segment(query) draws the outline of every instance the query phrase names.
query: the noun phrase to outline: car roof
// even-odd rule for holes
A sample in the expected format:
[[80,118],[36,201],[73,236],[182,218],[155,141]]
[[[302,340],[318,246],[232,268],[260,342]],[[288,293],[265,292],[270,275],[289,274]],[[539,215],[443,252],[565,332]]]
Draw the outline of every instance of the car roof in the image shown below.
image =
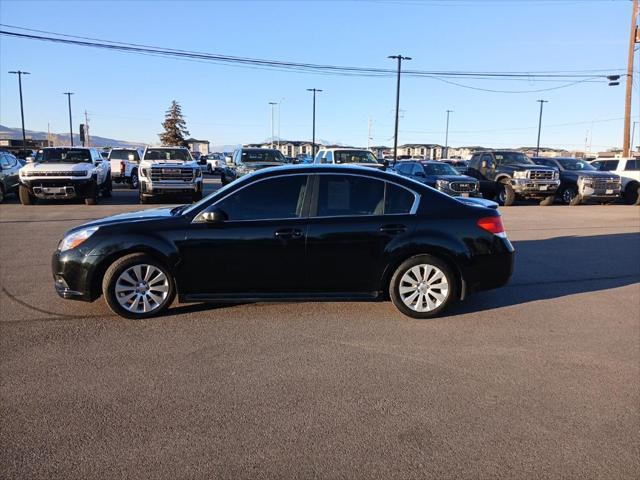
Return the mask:
[[67,149],[82,150],[82,149],[86,150],[90,150],[96,148],[94,147],[74,146],[58,146],[54,147],[43,147],[42,150],[57,149]]
[[188,150],[187,147],[179,146],[161,146],[157,147],[151,146],[149,147],[144,147],[147,149],[161,150],[164,149],[183,149]]

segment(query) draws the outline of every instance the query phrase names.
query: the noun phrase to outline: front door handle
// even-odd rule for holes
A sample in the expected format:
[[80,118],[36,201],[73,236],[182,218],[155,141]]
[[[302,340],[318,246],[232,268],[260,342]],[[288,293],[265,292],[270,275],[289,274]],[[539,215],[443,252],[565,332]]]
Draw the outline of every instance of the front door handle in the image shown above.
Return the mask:
[[302,231],[298,229],[282,229],[284,230],[279,230],[274,233],[275,237],[279,239],[298,239],[302,237],[303,235]]
[[395,224],[391,225],[384,225],[379,228],[379,232],[390,235],[395,235],[406,232],[407,228],[405,225]]

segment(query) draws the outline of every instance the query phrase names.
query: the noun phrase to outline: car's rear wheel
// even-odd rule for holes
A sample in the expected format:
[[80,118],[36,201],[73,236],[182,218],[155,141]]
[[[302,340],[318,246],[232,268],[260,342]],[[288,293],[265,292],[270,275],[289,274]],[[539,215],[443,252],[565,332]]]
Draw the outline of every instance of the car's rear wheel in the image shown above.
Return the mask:
[[89,190],[86,197],[85,197],[84,201],[86,205],[96,205],[98,202],[98,188],[96,185],[92,185],[89,189]]
[[395,306],[404,314],[413,318],[422,319],[433,317],[445,310],[456,299],[457,285],[456,278],[448,265],[440,259],[430,255],[418,255],[407,260],[398,267],[392,277],[389,288],[390,297]]
[[624,192],[624,199],[627,204],[632,205],[640,205],[640,185],[634,183],[630,183],[626,188]]
[[36,201],[35,197],[31,194],[26,186],[22,185],[19,186],[18,194],[21,204],[26,205],[33,205]]
[[142,319],[158,315],[172,303],[175,297],[175,283],[171,274],[168,269],[154,258],[146,254],[138,253],[125,256],[115,261],[106,271],[103,279],[102,288],[105,299],[110,309],[119,316],[131,319]]
[[5,195],[4,193],[4,189],[2,185],[0,185],[0,202],[1,204],[4,200]]
[[108,198],[112,196],[113,185],[112,182],[111,177],[109,176],[105,183],[105,185],[102,193],[104,198]]

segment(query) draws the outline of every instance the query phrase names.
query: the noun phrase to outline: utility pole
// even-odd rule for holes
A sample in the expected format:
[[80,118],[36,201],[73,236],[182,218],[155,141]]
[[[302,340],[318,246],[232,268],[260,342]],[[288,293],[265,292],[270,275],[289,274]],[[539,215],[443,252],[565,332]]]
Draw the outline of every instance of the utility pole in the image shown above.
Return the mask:
[[71,106],[71,99],[70,101],[71,95],[75,94],[72,92],[65,92],[62,94],[67,95],[68,99],[69,124],[70,126],[70,146],[74,147],[73,138],[72,115]]
[[87,110],[84,111],[85,119],[85,130],[86,146],[89,147],[91,146],[89,132],[89,123]]
[[633,124],[631,136],[630,145],[630,153],[634,152],[635,150],[634,142],[635,136],[635,129],[636,125],[640,122],[634,121]]
[[634,64],[635,46],[640,40],[638,33],[638,7],[639,0],[632,0],[633,5],[632,10],[631,24],[629,42],[628,60],[626,84],[625,109],[625,113],[623,139],[623,156],[627,158],[630,154],[630,130],[632,99],[633,73]]
[[29,72],[23,71],[17,70],[19,71],[9,71],[8,73],[12,74],[16,74],[18,76],[19,86],[19,96],[20,100],[21,120],[22,130],[23,144],[23,149],[26,149],[26,137],[24,120],[23,97],[21,79],[22,75],[29,75]]
[[312,159],[315,159],[316,149],[315,135],[316,119],[316,92],[322,92],[323,90],[315,88],[308,88],[307,91],[313,92],[313,109],[312,132]]
[[271,147],[273,150],[275,141],[274,134],[274,108],[277,103],[275,102],[268,102],[271,107]]
[[443,156],[443,158],[447,158],[449,157],[448,152],[448,143],[449,127],[449,123],[450,113],[453,113],[453,110],[446,110],[447,115],[446,120],[446,125],[445,146],[445,156]]
[[47,128],[47,147],[51,147],[52,146],[50,128],[50,124],[48,121]]
[[371,135],[372,122],[372,118],[370,117],[369,116],[368,125],[367,146],[367,149],[370,149],[370,142],[372,138]]
[[397,55],[388,56],[387,58],[392,59],[396,59],[398,67],[397,70],[397,77],[396,100],[395,120],[394,139],[394,165],[397,161],[397,152],[398,134],[399,112],[400,90],[401,68],[402,60],[411,60],[411,57],[405,57],[399,54]]
[[541,127],[543,108],[544,103],[548,103],[548,101],[544,100],[537,100],[540,104],[539,124],[538,129],[537,145],[536,152],[536,156],[539,156],[540,144],[541,131]]
[[278,130],[277,128],[278,135],[278,139],[277,143],[278,149],[280,149],[281,133],[281,104],[284,99],[285,98],[281,98],[281,99],[278,103]]

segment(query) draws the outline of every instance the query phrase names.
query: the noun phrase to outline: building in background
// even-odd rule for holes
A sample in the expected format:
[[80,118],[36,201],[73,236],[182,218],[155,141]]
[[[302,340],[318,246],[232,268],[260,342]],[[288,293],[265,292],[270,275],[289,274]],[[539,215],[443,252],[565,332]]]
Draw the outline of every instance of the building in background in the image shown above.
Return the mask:
[[190,151],[195,153],[198,152],[203,155],[206,155],[210,153],[209,147],[211,143],[207,140],[198,140],[193,138],[189,138],[184,141]]
[[399,146],[398,147],[398,157],[409,158],[417,158],[434,160],[441,159],[444,148],[438,144],[404,144]]

